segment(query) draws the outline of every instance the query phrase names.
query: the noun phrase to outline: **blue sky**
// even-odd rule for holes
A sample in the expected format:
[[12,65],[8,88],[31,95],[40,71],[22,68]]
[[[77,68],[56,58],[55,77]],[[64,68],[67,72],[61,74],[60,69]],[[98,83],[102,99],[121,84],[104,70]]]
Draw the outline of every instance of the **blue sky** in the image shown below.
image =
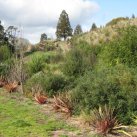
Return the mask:
[[106,24],[106,23],[114,18],[121,17],[131,17],[133,13],[136,17],[137,15],[137,0],[95,0],[99,6],[100,7],[99,11],[95,14],[94,13],[93,20],[94,21],[99,25],[103,25]]

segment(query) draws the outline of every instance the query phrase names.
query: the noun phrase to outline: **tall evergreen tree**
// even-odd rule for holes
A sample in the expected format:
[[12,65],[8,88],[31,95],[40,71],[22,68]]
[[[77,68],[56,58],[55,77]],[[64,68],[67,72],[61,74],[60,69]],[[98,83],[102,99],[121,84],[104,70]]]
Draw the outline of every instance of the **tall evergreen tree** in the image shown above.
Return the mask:
[[135,15],[133,13],[132,16],[133,20],[135,17]]
[[75,29],[74,31],[74,35],[79,35],[79,34],[83,33],[81,26],[78,24]]
[[90,31],[93,31],[97,29],[97,27],[95,23],[93,23],[91,28]]
[[68,15],[64,9],[60,15],[59,20],[57,26],[56,35],[58,39],[63,38],[64,38],[65,41],[68,36],[72,36],[72,31],[73,31],[70,24]]
[[43,34],[41,34],[40,42],[47,40],[47,36],[44,32]]

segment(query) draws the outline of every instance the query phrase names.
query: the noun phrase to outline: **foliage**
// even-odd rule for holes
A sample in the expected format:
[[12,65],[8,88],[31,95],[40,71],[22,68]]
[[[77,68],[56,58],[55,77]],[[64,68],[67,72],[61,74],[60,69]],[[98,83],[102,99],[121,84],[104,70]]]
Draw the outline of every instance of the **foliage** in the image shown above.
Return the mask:
[[78,24],[75,29],[74,31],[74,35],[78,35],[83,33],[81,26]]
[[132,14],[132,19],[136,18],[134,14]]
[[73,108],[73,107],[70,96],[68,92],[64,92],[64,93],[57,95],[59,96],[54,96],[54,99],[53,106],[56,111],[59,111],[65,113],[69,116],[71,116]]
[[117,24],[121,21],[129,20],[127,19],[129,18],[119,17],[117,18],[116,18],[107,23],[106,26],[112,26]]
[[37,90],[37,93],[35,93],[35,97],[34,97],[36,101],[40,104],[45,104],[47,101],[48,97],[44,95],[43,95],[39,92]]
[[1,24],[1,20],[0,22],[0,44],[3,43],[3,39],[4,41],[3,37],[4,39],[4,28]]
[[43,34],[41,34],[40,42],[42,42],[46,40],[47,40],[47,36],[44,32]]
[[137,108],[136,104],[137,104],[136,98],[137,98],[137,82],[136,72],[135,72],[131,69],[122,65],[120,65],[113,67],[109,68],[103,67],[98,66],[95,71],[89,72],[82,77],[77,80],[77,85],[73,92],[72,96],[72,100],[74,103],[75,109],[75,113],[79,113],[81,109],[88,111],[98,106],[98,105],[109,104],[115,107],[118,111],[118,117],[119,121],[123,123],[128,124],[132,122],[131,117],[131,113],[132,113],[136,112]]
[[60,15],[60,16],[57,26],[56,35],[58,39],[63,38],[64,38],[64,41],[68,36],[72,36],[72,29],[70,24],[68,15],[64,9]]
[[79,41],[81,42],[73,48],[71,51],[66,54],[65,62],[63,66],[63,70],[64,74],[70,77],[76,77],[74,78],[82,76],[87,70],[89,70],[93,69],[94,66],[96,62],[97,56],[98,55],[100,51],[100,47],[98,46],[91,47],[90,45],[83,41]]
[[91,113],[91,124],[94,129],[97,130],[98,133],[102,135],[107,135],[109,133],[115,134],[122,133],[128,136],[133,137],[125,131],[124,130],[124,129],[126,126],[121,125],[118,121],[115,113],[115,109],[114,109],[109,106],[105,106],[107,105],[100,107],[97,109],[92,110]]
[[137,124],[137,116],[135,115],[133,115],[133,122],[136,126]]
[[97,109],[92,110],[91,113],[91,124],[94,129],[101,134],[105,135],[109,133],[112,133],[114,129],[115,130],[121,129],[121,125],[118,122],[114,113],[114,109],[110,108],[112,107],[107,107],[106,105],[101,107],[100,107]]
[[38,56],[33,56],[31,61],[27,62],[26,66],[28,71],[28,74],[31,76],[36,73],[43,70],[44,66],[45,66],[44,63],[44,56],[36,55]]
[[103,51],[100,55],[100,59],[109,66],[112,66],[121,63],[127,66],[132,67],[136,67],[137,61],[137,31],[137,27],[135,26],[129,26],[128,28],[124,29],[120,29],[119,32],[120,37],[119,37],[115,40],[111,42],[107,43],[105,43],[105,45],[103,49]]
[[4,45],[0,46],[0,62],[2,62],[8,60],[11,56],[11,54],[9,48],[8,49],[7,45]]
[[0,63],[0,77],[1,77],[6,80],[7,80],[7,79],[9,76],[9,74],[13,64],[13,60],[11,59],[7,59],[9,60],[4,61],[6,62]]
[[97,29],[97,27],[95,23],[93,23],[91,27],[90,31],[93,31]]
[[[29,92],[33,92],[34,95],[34,92],[39,92],[39,91],[44,93],[50,96],[55,95],[59,92],[64,91],[66,88],[67,90],[68,85],[68,81],[67,80],[64,76],[57,74],[45,74],[41,72],[39,73],[38,73],[34,75],[29,79],[28,80],[25,85],[25,91],[29,93]],[[35,89],[36,87],[36,91]],[[40,90],[37,90],[38,89]]]

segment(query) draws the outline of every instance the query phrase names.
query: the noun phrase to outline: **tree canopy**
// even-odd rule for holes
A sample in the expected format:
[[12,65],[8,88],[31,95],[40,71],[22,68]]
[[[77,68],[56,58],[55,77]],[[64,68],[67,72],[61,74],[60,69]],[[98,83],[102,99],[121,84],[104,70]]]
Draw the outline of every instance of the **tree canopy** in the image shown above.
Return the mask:
[[82,33],[83,32],[81,26],[78,24],[75,29],[74,31],[74,35],[78,35]]
[[93,31],[97,29],[97,27],[95,23],[93,23],[91,28],[90,31]]
[[47,36],[44,32],[43,34],[41,34],[40,42],[42,42],[46,40],[47,40]]
[[63,38],[64,38],[65,41],[68,36],[72,36],[72,31],[73,31],[70,24],[68,15],[64,9],[60,15],[57,26],[56,35],[58,39]]

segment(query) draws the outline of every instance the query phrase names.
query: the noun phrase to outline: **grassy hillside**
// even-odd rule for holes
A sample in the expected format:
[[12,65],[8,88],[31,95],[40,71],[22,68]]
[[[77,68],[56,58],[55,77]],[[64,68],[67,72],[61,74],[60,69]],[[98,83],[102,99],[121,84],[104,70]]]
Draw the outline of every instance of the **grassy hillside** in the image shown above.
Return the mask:
[[133,19],[129,19],[123,18],[125,19],[121,18],[116,18],[118,19],[115,19],[109,22],[108,25],[104,26],[106,27],[103,26],[93,31],[89,32],[87,32],[81,35],[74,38],[74,42],[77,43],[79,43],[81,41],[85,41],[90,44],[92,45],[96,45],[101,44],[105,42],[107,42],[114,39],[118,36],[118,30],[121,28],[125,28],[129,26],[130,25],[136,25],[137,27],[137,18]]

